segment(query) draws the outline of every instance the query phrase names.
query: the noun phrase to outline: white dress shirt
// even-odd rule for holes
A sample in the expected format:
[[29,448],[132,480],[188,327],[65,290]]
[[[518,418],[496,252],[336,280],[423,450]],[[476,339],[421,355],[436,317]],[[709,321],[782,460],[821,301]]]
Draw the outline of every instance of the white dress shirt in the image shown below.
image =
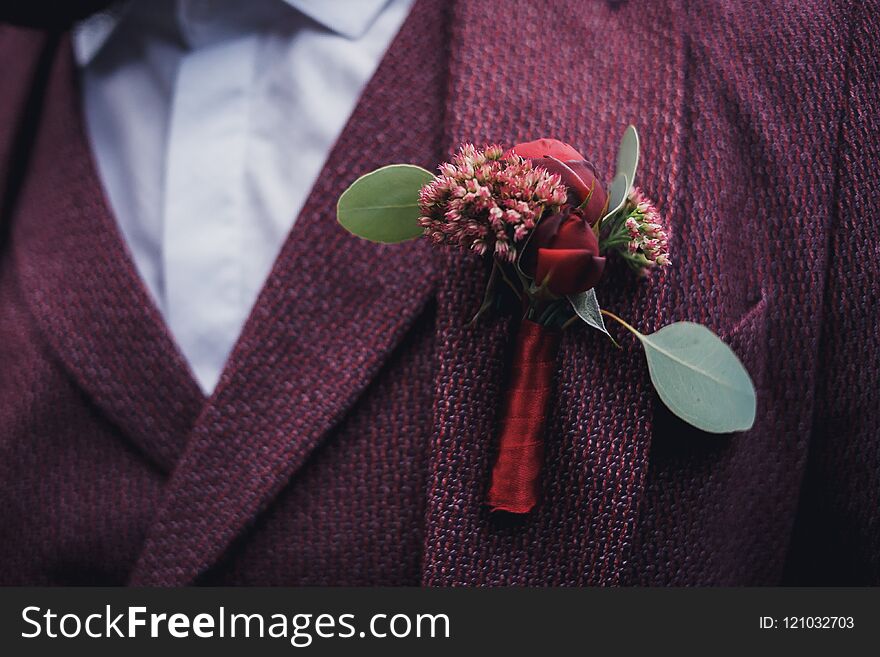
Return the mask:
[[108,198],[137,268],[204,392],[211,393],[281,246],[365,86],[410,9],[412,0],[135,0],[108,13],[99,14],[76,26],[73,48],[82,71],[86,128]]

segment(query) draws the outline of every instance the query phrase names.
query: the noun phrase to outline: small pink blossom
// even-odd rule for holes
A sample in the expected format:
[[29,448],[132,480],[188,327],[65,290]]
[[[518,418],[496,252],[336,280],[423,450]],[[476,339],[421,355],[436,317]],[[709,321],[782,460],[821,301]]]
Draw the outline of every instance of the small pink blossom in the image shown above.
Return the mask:
[[567,190],[557,175],[532,166],[531,162],[495,144],[482,150],[465,143],[450,162],[439,165],[439,175],[421,189],[419,201],[421,208],[420,224],[433,244],[458,246],[482,254],[491,252],[502,261],[514,262],[517,256],[517,245],[525,241],[545,211],[554,212],[567,201]]
[[640,189],[633,187],[628,198],[628,204],[629,212],[624,224],[630,239],[626,250],[629,262],[642,273],[646,273],[648,268],[656,266],[668,266],[671,262],[669,255],[669,249],[668,238],[661,215],[652,202],[643,193]]

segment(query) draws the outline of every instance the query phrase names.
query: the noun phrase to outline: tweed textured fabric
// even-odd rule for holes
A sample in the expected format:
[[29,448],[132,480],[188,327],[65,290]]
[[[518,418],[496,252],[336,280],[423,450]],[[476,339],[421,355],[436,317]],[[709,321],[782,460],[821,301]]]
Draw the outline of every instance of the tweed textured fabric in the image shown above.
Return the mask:
[[[818,0],[800,2],[574,1],[549,3],[421,0],[416,6],[366,90],[281,253],[213,396],[204,400],[136,275],[102,195],[82,132],[68,43],[55,56],[28,168],[16,178],[12,150],[43,40],[39,33],[3,28],[0,51],[17,65],[0,79],[0,146],[6,180],[23,180],[6,217],[11,237],[0,264],[0,583],[566,585],[858,584],[880,582],[880,397],[875,384],[880,351],[876,322],[880,252],[869,210],[878,194],[878,46],[880,3]],[[730,343],[752,374],[758,393],[758,420],[749,433],[712,437],[681,423],[656,401],[638,344],[624,337],[621,351],[586,326],[565,332],[547,429],[539,506],[525,519],[490,515],[484,504],[516,319],[496,316],[468,330],[488,274],[484,263],[464,253],[436,253],[421,242],[392,247],[361,243],[334,225],[334,199],[360,173],[388,162],[407,161],[429,166],[449,156],[459,141],[515,143],[550,135],[575,145],[603,171],[610,171],[618,139],[627,123],[637,124],[644,141],[639,183],[668,219],[674,267],[641,282],[613,263],[596,291],[603,305],[647,332],[680,318],[704,322]]]
[[[419,584],[426,462],[433,405],[433,268],[422,243],[394,250],[357,241],[335,224],[334,201],[341,187],[361,172],[389,161],[410,160],[429,167],[438,160],[439,124],[425,119],[442,115],[445,51],[444,8],[428,1],[413,16],[372,81],[287,242],[212,399],[204,400],[136,275],[102,195],[77,111],[72,62],[68,48],[61,52],[51,78],[30,175],[20,196],[2,282],[3,400],[3,465],[1,498],[6,502],[0,551],[7,564],[1,579],[9,583],[178,583],[202,574],[202,581],[216,583]],[[202,527],[194,532],[183,528],[193,522]],[[418,86],[420,95],[400,93]],[[240,533],[249,538],[229,546]]]
[[880,32],[880,12],[875,2],[854,15],[844,100],[840,116],[834,216],[829,235],[821,337],[810,453],[786,578],[789,582],[810,581],[827,585],[880,583],[880,519],[877,512],[880,501],[880,388],[877,377],[880,370],[880,285],[880,242],[873,210],[880,198],[880,181],[876,173],[880,155],[880,82],[877,37]]

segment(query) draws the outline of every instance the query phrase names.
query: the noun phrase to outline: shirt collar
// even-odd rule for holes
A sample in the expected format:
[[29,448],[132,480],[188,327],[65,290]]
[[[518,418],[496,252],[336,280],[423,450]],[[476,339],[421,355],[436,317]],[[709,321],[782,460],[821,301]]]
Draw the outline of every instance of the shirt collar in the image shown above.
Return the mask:
[[[332,32],[350,39],[355,39],[363,35],[381,12],[389,0],[279,0]],[[72,38],[75,57],[80,66],[88,65],[103,47],[135,0],[128,0],[112,4],[108,8],[85,19],[74,26]]]
[[366,31],[389,1],[387,0],[283,0],[288,4],[318,23],[330,30],[351,39],[359,37]]
[[75,59],[80,66],[87,66],[102,48],[116,28],[124,15],[130,7],[131,1],[113,3],[104,10],[91,15],[77,23],[73,27],[71,37]]

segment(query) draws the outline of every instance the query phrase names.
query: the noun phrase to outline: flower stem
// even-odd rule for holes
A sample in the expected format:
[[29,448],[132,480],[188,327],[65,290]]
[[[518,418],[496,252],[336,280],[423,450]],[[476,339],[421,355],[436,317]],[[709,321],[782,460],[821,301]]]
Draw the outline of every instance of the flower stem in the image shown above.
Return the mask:
[[499,262],[497,258],[493,261],[496,267],[505,282],[515,294],[518,300],[522,301],[522,295],[517,288],[509,278],[504,270],[503,264]]
[[607,249],[608,248],[625,245],[631,241],[628,235],[621,236],[615,236],[604,241],[602,246]]
[[477,312],[467,325],[469,327],[473,327],[479,319],[495,302],[494,293],[495,288],[499,274],[499,266],[497,262],[493,260],[493,265],[482,303]]
[[557,301],[549,304],[539,318],[538,323],[547,326],[556,326],[561,318],[560,315],[567,309],[568,305],[567,300],[563,303]]
[[601,309],[600,312],[604,315],[614,320],[620,324],[631,332],[638,337],[642,337],[642,334],[628,323],[613,313],[604,309]]
[[577,322],[581,320],[579,316],[575,314],[574,316],[569,319],[563,324],[562,329],[563,331],[566,330]]
[[549,320],[553,315],[555,313],[556,309],[551,303],[545,307],[543,311],[538,318],[537,323],[544,325],[549,325]]

